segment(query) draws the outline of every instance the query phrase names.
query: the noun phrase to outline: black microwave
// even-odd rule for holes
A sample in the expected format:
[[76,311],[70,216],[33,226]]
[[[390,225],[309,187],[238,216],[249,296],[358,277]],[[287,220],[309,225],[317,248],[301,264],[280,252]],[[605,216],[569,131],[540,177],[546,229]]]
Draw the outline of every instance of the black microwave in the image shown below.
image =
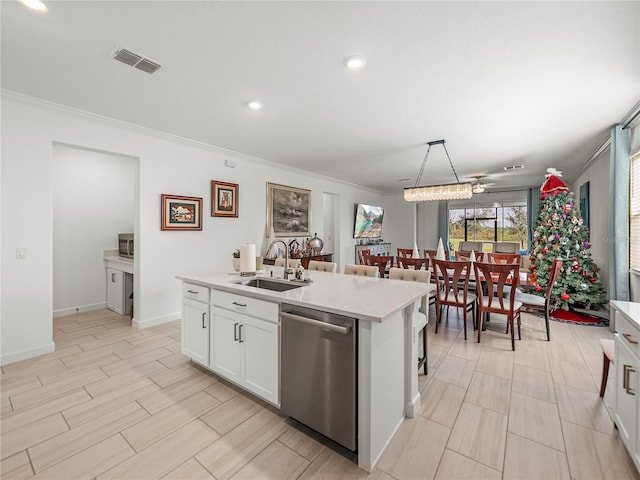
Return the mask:
[[118,234],[119,246],[119,256],[127,258],[134,258],[134,236],[131,232],[127,234]]

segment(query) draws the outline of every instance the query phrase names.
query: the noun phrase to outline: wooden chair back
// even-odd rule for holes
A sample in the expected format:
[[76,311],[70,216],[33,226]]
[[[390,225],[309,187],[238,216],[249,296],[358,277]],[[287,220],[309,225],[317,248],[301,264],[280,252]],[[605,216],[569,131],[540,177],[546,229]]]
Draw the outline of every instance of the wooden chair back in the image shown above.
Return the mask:
[[[469,281],[469,277],[471,273],[471,262],[467,261],[460,261],[432,260],[435,281],[437,288],[437,302],[443,305],[460,306],[466,306],[468,293]],[[461,284],[463,289],[458,289]]]
[[397,253],[398,257],[400,257],[411,258],[413,253],[413,249],[409,248],[397,248]]
[[[471,259],[471,252],[463,251],[459,250],[455,252],[455,260],[458,261],[470,261]],[[485,258],[485,253],[481,252],[473,252],[475,257],[475,261],[483,262]]]
[[392,267],[394,256],[378,255],[369,255],[369,265],[376,266],[379,270],[379,277],[384,279],[386,270],[388,265],[390,261]]
[[[513,313],[515,300],[516,288],[517,281],[519,277],[519,266],[515,264],[497,264],[491,263],[475,262],[474,267],[477,286],[477,294],[481,309],[485,312],[498,313],[507,315]],[[507,295],[505,297],[505,286],[513,287],[508,289]],[[486,300],[486,306],[482,303]]]
[[[396,260],[400,268],[407,269],[411,268],[414,270],[421,270],[425,263],[425,258],[410,258],[398,256]],[[426,263],[430,262],[427,258]],[[428,266],[427,266],[425,270],[428,270]]]
[[[424,252],[424,256],[425,258],[429,258],[432,262],[435,257],[437,250],[429,250],[425,249]],[[444,251],[445,256],[445,260],[450,260],[450,256],[449,253],[451,253],[447,250]]]
[[358,260],[359,264],[364,265],[369,265],[368,261],[368,257],[370,254],[370,249],[363,249],[358,251]]
[[514,264],[521,265],[521,254],[497,253],[487,253],[487,263],[502,264]]
[[549,279],[547,285],[545,295],[545,308],[548,312],[550,306],[551,298],[552,294],[553,286],[557,279],[562,267],[563,263],[562,259],[555,259],[552,263],[549,275]]

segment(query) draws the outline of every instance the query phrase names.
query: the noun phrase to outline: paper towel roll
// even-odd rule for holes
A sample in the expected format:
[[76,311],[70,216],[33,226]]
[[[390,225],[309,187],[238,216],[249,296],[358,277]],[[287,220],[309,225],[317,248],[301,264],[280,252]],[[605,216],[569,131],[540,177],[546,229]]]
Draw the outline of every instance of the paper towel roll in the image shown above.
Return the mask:
[[256,248],[255,244],[248,244],[240,246],[240,273],[247,273],[256,272]]

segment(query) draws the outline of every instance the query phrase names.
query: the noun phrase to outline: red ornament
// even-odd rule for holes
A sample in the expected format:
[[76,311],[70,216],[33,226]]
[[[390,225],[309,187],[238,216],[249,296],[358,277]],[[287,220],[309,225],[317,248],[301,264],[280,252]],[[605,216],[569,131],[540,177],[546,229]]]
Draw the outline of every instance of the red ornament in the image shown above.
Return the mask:
[[568,301],[570,299],[570,295],[565,292],[561,295],[561,299],[564,301]]
[[543,248],[542,252],[545,256],[548,252],[548,248],[546,246],[545,248]]
[[536,285],[535,287],[535,291],[540,292],[542,289],[543,288],[539,285]]
[[593,283],[595,283],[596,279],[597,281],[596,277],[590,277],[589,280]]
[[582,275],[586,277],[589,273],[587,272],[589,271],[583,270]]

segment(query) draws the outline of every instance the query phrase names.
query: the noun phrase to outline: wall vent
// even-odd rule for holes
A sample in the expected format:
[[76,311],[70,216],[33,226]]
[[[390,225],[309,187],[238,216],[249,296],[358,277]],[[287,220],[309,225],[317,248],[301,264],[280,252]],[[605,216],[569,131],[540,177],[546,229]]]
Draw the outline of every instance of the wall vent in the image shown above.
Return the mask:
[[158,70],[162,66],[154,62],[137,54],[125,49],[118,49],[113,53],[113,58],[116,60],[143,71],[151,74]]

